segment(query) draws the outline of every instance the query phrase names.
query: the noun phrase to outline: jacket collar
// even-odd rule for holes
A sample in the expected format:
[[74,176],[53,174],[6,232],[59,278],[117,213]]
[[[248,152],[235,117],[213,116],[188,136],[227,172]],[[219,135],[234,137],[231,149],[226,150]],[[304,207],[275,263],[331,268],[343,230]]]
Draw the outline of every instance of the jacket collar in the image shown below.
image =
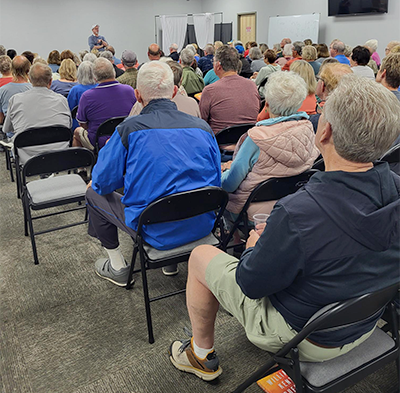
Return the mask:
[[168,99],[162,98],[164,99],[154,99],[152,100],[142,109],[141,114],[151,113],[152,112],[160,110],[177,110],[177,107],[175,103]]

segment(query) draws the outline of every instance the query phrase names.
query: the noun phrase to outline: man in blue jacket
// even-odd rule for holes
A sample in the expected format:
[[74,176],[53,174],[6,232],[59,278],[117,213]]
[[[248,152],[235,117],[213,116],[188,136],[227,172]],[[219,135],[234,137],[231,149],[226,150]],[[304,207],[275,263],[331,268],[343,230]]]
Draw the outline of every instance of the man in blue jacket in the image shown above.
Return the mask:
[[[303,189],[278,201],[262,233],[251,232],[247,242],[247,248],[239,260],[210,246],[199,246],[192,252],[189,262],[189,274],[187,288],[187,303],[193,331],[193,339],[173,342],[170,348],[170,358],[175,367],[183,371],[192,373],[205,380],[212,380],[222,373],[214,347],[214,323],[219,304],[236,317],[245,329],[248,339],[262,349],[275,352],[294,337],[314,314],[326,305],[355,297],[393,285],[400,280],[399,263],[400,177],[391,172],[387,163],[373,163],[388,149],[399,134],[400,104],[392,93],[378,84],[352,75],[346,75],[327,101],[320,119],[315,142],[324,157],[326,171],[315,174]],[[335,331],[314,333],[298,346],[301,360],[315,362],[328,360],[346,353],[370,337],[380,316]]]
[[[89,214],[89,234],[99,239],[108,254],[108,258],[99,259],[95,264],[96,274],[120,286],[126,286],[129,269],[119,248],[117,227],[135,237],[140,213],[154,200],[172,194],[208,186],[221,186],[220,153],[212,131],[206,122],[177,110],[176,105],[170,100],[178,90],[174,85],[173,74],[169,65],[156,61],[142,66],[138,74],[136,94],[137,99],[144,107],[140,115],[128,118],[118,126],[106,145],[101,149],[97,163],[93,169],[91,186],[87,190],[87,202]],[[144,240],[153,247],[162,250],[171,249],[199,239],[210,233],[215,219],[213,213],[209,213],[178,222],[155,224],[146,227],[143,236]],[[124,195],[122,196],[114,191],[124,186]],[[176,269],[163,272],[166,273],[177,273]]]

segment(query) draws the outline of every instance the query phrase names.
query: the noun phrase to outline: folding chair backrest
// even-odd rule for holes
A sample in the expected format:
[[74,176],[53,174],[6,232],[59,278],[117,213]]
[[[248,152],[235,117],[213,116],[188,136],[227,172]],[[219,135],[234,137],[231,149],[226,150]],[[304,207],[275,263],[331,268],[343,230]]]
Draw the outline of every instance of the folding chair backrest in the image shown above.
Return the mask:
[[194,190],[182,192],[163,197],[153,202],[144,209],[139,218],[138,233],[140,233],[142,226],[145,225],[182,220],[203,214],[212,211],[224,209],[228,201],[228,193],[221,188],[211,186]]
[[74,107],[71,111],[71,115],[72,119],[76,119],[76,117],[78,109],[78,105]]
[[258,185],[251,193],[242,210],[245,212],[251,203],[278,200],[286,196],[294,193],[308,182],[311,176],[319,171],[314,169],[310,169],[296,176],[279,178],[271,178]]
[[23,168],[23,183],[25,184],[27,177],[43,174],[59,172],[75,169],[82,167],[91,167],[94,163],[94,155],[90,150],[79,147],[74,148],[68,148],[68,149],[52,151],[37,155],[29,159],[25,164]]
[[385,153],[380,159],[382,161],[384,161],[390,163],[399,163],[400,161],[400,143],[394,146]]
[[98,154],[99,149],[99,145],[98,145],[100,137],[105,136],[111,136],[115,130],[115,129],[119,124],[125,120],[126,116],[123,116],[119,117],[113,117],[103,122],[98,128],[96,134],[95,145],[95,149]]
[[102,136],[111,136],[115,130],[115,129],[119,124],[125,120],[126,116],[122,116],[120,117],[114,117],[109,119],[104,122],[98,127],[97,132],[96,138],[98,138]]
[[14,143],[14,148],[22,148],[32,146],[46,145],[47,144],[61,142],[70,142],[72,137],[71,129],[61,126],[51,126],[49,127],[32,128],[19,133],[15,136]]
[[250,129],[254,127],[256,125],[253,123],[245,123],[247,124],[242,124],[228,127],[221,130],[215,135],[218,145],[235,144],[236,144],[242,135]]

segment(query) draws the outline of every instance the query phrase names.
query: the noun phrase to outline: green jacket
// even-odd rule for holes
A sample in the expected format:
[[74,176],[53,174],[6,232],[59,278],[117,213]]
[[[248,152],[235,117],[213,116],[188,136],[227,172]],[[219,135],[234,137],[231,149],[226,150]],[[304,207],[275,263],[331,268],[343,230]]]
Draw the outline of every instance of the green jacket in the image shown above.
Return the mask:
[[188,95],[192,95],[198,93],[202,91],[205,85],[204,84],[203,78],[196,74],[192,67],[186,66],[183,68],[182,79],[182,83],[181,83],[184,87]]

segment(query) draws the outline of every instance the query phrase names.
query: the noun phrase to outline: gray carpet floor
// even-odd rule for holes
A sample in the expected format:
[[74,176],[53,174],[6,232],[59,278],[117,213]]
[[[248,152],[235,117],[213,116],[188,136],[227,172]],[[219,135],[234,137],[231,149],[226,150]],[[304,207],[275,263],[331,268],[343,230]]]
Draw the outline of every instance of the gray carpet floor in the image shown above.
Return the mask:
[[[4,153],[0,153],[0,382],[0,392],[71,393],[188,392],[230,392],[270,356],[249,343],[240,325],[223,310],[219,312],[216,323],[216,348],[224,372],[214,383],[206,383],[195,377],[176,370],[170,363],[167,353],[169,345],[175,339],[186,338],[183,329],[190,326],[183,294],[153,303],[152,308],[155,342],[152,346],[148,342],[141,278],[139,274],[132,290],[128,291],[99,278],[93,271],[94,260],[105,255],[100,244],[88,236],[84,225],[39,236],[37,242],[40,265],[34,265],[30,241],[23,233],[23,216],[21,202],[17,199],[15,183],[11,183],[5,168]],[[345,392],[351,393],[396,393],[396,368],[394,362]],[[186,264],[180,264],[180,274],[174,277],[166,277],[158,270],[149,272],[149,284],[152,296],[184,287],[187,273]],[[82,217],[82,211],[35,223],[38,229],[53,223],[62,224]],[[132,242],[128,236],[121,234],[121,246],[125,257],[129,260],[132,250]],[[262,392],[258,385],[253,385],[247,392]]]

